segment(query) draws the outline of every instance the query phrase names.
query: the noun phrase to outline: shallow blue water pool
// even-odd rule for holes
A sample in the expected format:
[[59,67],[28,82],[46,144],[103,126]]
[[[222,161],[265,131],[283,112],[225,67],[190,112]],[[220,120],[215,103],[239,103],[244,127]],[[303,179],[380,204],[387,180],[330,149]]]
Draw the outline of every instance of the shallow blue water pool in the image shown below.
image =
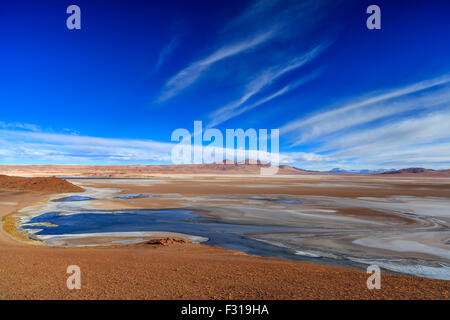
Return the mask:
[[299,228],[263,226],[224,223],[199,216],[187,210],[177,210],[169,209],[163,210],[109,211],[100,211],[66,215],[62,215],[58,212],[52,212],[37,216],[30,220],[29,223],[50,223],[58,227],[24,225],[24,229],[42,229],[35,235],[48,235],[117,232],[150,231],[160,231],[175,232],[204,237],[209,239],[206,244],[215,245],[245,252],[249,254],[297,259],[302,259],[294,254],[291,250],[248,238],[248,236],[262,232],[301,232]]
[[78,201],[82,201],[97,200],[94,198],[82,196],[69,196],[67,197],[61,198],[53,200],[51,201],[56,202],[63,202]]

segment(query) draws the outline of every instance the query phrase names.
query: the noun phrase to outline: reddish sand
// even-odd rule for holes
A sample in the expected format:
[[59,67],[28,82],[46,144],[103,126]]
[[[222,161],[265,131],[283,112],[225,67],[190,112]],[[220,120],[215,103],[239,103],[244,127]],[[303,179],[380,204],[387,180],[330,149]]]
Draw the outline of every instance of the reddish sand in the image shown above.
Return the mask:
[[[60,248],[0,247],[0,299],[445,299],[449,298],[450,282],[444,281],[400,276],[382,275],[381,290],[368,290],[366,286],[367,274],[363,271],[278,259],[253,257],[227,250],[204,245],[188,244],[178,244],[170,246],[158,246],[146,244],[119,248],[87,248],[83,249],[69,248]],[[66,270],[68,266],[75,264],[81,268],[81,290],[68,290],[66,286],[67,275]]]
[[31,178],[0,175],[0,189],[5,190],[30,191],[35,191],[47,193],[56,193],[77,192],[81,192],[85,190],[65,180],[54,177],[37,177]]
[[[0,299],[449,299],[450,281],[428,279],[405,276],[382,275],[381,290],[369,290],[366,286],[367,275],[364,271],[296,261],[249,256],[242,253],[211,246],[162,239],[150,243],[104,248],[64,248],[37,246],[13,241],[1,228],[0,239]],[[201,194],[215,192],[219,194],[240,193],[245,186],[241,178],[237,178],[230,186],[220,186],[220,182],[189,181],[147,186],[147,191],[154,188],[160,192],[182,192],[186,194]],[[40,200],[44,200],[48,195],[36,192],[2,191],[0,195],[0,217]],[[82,290],[68,290],[66,286],[67,277],[66,270],[69,265],[77,265],[81,268]],[[297,186],[293,193],[316,189],[308,187]],[[284,188],[271,188],[272,192],[281,192]],[[345,193],[357,192],[346,188]],[[130,186],[129,192],[139,188]],[[324,193],[329,188],[318,188]],[[256,188],[245,192],[257,192]],[[342,193],[336,187],[333,192]],[[258,192],[267,192],[265,187]]]

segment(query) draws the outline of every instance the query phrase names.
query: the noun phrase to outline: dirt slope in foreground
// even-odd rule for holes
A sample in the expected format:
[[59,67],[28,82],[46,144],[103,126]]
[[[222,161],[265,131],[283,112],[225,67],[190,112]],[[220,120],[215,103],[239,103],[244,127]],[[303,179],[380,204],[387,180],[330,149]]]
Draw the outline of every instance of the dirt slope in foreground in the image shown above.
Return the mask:
[[[295,261],[249,256],[224,249],[200,244],[182,244],[170,246],[147,245],[118,248],[16,248],[12,249],[0,248],[0,299],[448,299],[450,281],[428,279],[382,274],[381,290],[368,290],[365,284],[369,275],[363,271]],[[82,290],[68,290],[66,286],[67,275],[66,268],[74,263],[81,268]]]
[[[5,299],[449,299],[450,281],[427,279],[415,277],[397,276],[382,273],[381,290],[368,290],[365,284],[369,275],[363,271],[304,262],[252,256],[238,252],[207,245],[187,243],[177,244],[167,246],[148,243],[136,245],[120,246],[113,248],[64,248],[35,246],[17,242],[9,238],[4,232],[0,232],[0,300]],[[31,204],[46,196],[33,192],[3,191],[0,195],[0,218],[20,208]],[[66,285],[67,277],[67,266],[76,264],[81,268],[81,290],[69,290]]]
[[59,178],[53,177],[35,177],[31,178],[0,175],[0,189],[6,190],[29,191],[34,191],[46,193],[56,193],[77,192],[81,192],[85,190],[65,180]]

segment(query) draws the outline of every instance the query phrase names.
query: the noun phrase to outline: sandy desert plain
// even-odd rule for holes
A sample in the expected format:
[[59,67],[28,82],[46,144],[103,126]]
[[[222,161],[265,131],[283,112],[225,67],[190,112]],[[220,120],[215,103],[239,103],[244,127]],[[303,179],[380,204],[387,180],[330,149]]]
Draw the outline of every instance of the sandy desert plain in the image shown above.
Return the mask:
[[[56,178],[20,178],[0,177],[0,214],[2,225],[0,236],[0,299],[449,299],[450,281],[450,179],[447,174],[406,172],[382,175],[319,174],[283,167],[277,176],[263,177],[258,174],[258,165],[230,165],[177,167],[145,166],[91,167],[87,166],[0,166],[0,174],[28,177],[67,177],[63,180]],[[381,290],[369,290],[366,285],[367,278],[366,267],[375,264],[381,268]],[[66,285],[68,265],[78,265],[81,270],[81,290],[69,290]]]

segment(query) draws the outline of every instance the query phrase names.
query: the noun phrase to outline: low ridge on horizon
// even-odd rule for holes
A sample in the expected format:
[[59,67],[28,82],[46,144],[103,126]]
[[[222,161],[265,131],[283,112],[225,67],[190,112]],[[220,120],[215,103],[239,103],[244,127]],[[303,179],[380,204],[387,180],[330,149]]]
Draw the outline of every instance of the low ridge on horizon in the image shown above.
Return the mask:
[[[225,161],[217,163],[199,164],[178,164],[156,165],[45,165],[0,165],[0,174],[14,176],[48,176],[73,177],[149,177],[155,174],[244,174],[253,175],[260,174],[261,168],[270,167],[269,163],[258,161],[252,163],[248,160],[229,163]],[[315,175],[319,174],[336,175],[342,174],[347,175],[366,175],[401,176],[419,176],[442,177],[450,177],[450,169],[440,170],[433,170],[422,168],[408,168],[397,170],[351,170],[333,169],[329,171],[314,171],[306,170],[287,165],[279,165],[278,175]]]
[[[271,166],[270,164],[259,161],[253,164],[247,160],[239,163],[238,162],[228,163],[224,161],[220,163],[199,164],[167,165],[0,165],[0,174],[19,176],[36,176],[89,177],[147,177],[156,174],[246,174],[253,175],[260,174],[262,168]],[[278,174],[282,175],[303,174],[313,173],[286,165],[279,165]]]

